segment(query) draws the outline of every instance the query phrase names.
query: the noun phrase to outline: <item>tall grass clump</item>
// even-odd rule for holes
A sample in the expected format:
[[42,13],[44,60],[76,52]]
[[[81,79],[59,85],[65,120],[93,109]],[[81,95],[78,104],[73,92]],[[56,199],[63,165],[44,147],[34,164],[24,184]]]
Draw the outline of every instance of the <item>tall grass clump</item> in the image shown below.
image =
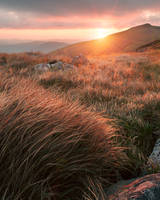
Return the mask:
[[26,80],[21,80],[10,88],[7,92],[4,91],[0,93],[0,178],[1,182],[0,187],[0,197],[4,200],[26,200],[30,199],[39,200],[53,199],[74,200],[88,200],[105,199],[103,188],[107,186],[117,179],[117,175],[123,168],[123,166],[127,159],[121,148],[114,146],[116,138],[114,129],[106,125],[106,120],[99,115],[89,111],[75,103],[71,104],[61,97],[42,88],[33,82]]
[[114,55],[110,58],[104,58],[99,56],[97,59],[91,58],[90,61],[90,65],[86,66],[80,66],[74,70],[66,73],[58,72],[54,73],[50,72],[43,74],[37,78],[39,84],[45,88],[49,89],[51,91],[58,91],[72,101],[78,101],[80,105],[88,106],[92,108],[92,111],[103,114],[104,118],[109,118],[113,120],[112,126],[115,126],[118,130],[118,134],[122,135],[121,146],[125,146],[127,150],[126,151],[130,159],[135,166],[137,172],[133,174],[137,176],[144,171],[148,158],[152,151],[156,140],[159,137],[160,127],[160,69],[159,54],[155,55],[152,53],[148,54],[130,54],[126,57],[120,54],[118,55]]

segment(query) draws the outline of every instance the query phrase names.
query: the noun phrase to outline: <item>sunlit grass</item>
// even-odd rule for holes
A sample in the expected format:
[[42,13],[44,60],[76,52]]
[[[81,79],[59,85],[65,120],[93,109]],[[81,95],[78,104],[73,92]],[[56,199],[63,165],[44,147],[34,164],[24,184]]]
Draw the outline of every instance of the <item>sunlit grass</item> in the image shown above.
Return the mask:
[[[86,200],[105,199],[105,195],[103,189],[113,182],[119,179],[127,179],[141,175],[145,173],[150,173],[153,171],[147,171],[147,159],[151,152],[158,136],[153,133],[160,131],[160,64],[158,56],[160,55],[158,51],[143,54],[114,55],[90,58],[90,65],[77,67],[73,70],[67,71],[49,71],[44,73],[36,72],[33,65],[43,62],[47,62],[53,59],[43,55],[32,56],[24,55],[2,55],[2,60],[4,68],[0,75],[0,123],[1,129],[0,133],[2,137],[0,158],[2,162],[0,175],[2,183],[0,189],[0,193],[4,200],[11,199],[16,193],[16,200],[25,199],[28,193],[35,199],[84,199]],[[70,62],[72,58],[61,55],[59,59]],[[10,149],[13,149],[9,157]],[[29,157],[34,154],[33,158]],[[25,163],[23,166],[23,159]]]

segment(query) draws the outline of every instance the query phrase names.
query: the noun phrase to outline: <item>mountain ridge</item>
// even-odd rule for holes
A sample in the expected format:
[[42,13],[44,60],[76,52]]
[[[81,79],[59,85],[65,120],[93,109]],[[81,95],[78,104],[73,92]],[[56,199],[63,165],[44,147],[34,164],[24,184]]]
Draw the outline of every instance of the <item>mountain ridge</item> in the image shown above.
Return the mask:
[[57,50],[53,52],[51,52],[51,54],[56,55],[61,54],[74,56],[80,54],[91,55],[95,55],[122,52],[135,52],[137,48],[146,44],[160,39],[160,26],[154,26],[148,23],[140,25],[133,27],[132,27],[124,31],[118,32],[110,35],[102,39],[92,40],[74,44]]
[[30,42],[26,42],[11,44],[7,44],[0,43],[0,52],[3,53],[12,53],[29,52],[35,52],[39,51],[43,53],[48,53],[57,49],[60,48],[67,46],[68,44],[63,42],[49,41],[28,41]]

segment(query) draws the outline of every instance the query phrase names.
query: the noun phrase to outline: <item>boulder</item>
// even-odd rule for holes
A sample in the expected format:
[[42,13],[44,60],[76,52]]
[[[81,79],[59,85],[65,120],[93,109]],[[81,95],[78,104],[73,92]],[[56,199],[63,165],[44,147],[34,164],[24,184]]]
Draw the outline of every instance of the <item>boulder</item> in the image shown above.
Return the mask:
[[146,175],[146,176],[129,181],[125,185],[125,181],[124,183],[116,184],[116,185],[111,187],[107,192],[107,200],[148,200],[160,200],[160,173],[158,173],[156,174]]
[[72,62],[70,62],[74,65],[87,65],[89,63],[88,59],[83,55],[81,54],[78,56],[73,57]]
[[35,64],[34,69],[37,71],[39,71],[43,72],[48,71],[50,66],[48,65],[50,64],[41,63],[36,65]]
[[160,137],[156,142],[152,152],[150,156],[149,155],[148,164],[151,168],[158,168],[159,167],[160,169]]
[[75,66],[73,64],[65,63],[61,61],[57,61],[55,60],[53,61],[52,61],[46,64],[44,63],[39,64],[35,65],[34,69],[38,71],[45,72],[51,70],[55,71],[62,70],[62,71],[67,70],[71,70],[75,69]]
[[53,70],[64,70],[64,63],[60,61],[57,62],[52,64],[49,64],[49,68]]

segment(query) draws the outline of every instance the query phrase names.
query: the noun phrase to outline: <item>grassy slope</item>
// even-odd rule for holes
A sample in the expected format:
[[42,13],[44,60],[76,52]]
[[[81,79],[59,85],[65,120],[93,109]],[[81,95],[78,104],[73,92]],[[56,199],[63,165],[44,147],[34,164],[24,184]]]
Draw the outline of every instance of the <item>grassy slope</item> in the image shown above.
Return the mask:
[[141,51],[147,51],[156,49],[160,49],[160,40],[156,40],[156,41],[149,43],[146,44],[139,47],[137,50],[137,51],[141,52],[139,51],[143,52]]
[[[91,66],[82,66],[75,70],[71,71],[65,71],[41,73],[37,73],[32,70],[32,65],[45,59],[40,56],[35,58],[23,54],[16,57],[11,55],[2,55],[6,63],[0,81],[0,122],[1,152],[0,156],[1,162],[1,181],[0,194],[6,200],[16,195],[17,200],[28,198],[27,194],[36,199],[40,199],[45,200],[46,196],[53,199],[82,199],[86,199],[89,194],[88,200],[103,199],[103,188],[109,184],[102,181],[104,178],[108,181],[139,176],[146,168],[147,157],[151,152],[157,137],[154,133],[160,131],[160,59],[159,61],[160,51],[156,51],[145,53],[129,54],[126,61],[121,54],[110,57],[90,58]],[[126,156],[122,154],[119,147],[125,147]],[[117,57],[122,57],[121,61],[116,61]],[[123,162],[128,157],[130,158],[127,162]],[[21,78],[25,80],[19,82]],[[43,86],[47,91],[39,86]],[[11,65],[14,60],[15,64]],[[33,83],[30,79],[34,79]]]
[[118,52],[135,51],[138,47],[143,45],[154,41],[160,39],[160,27],[156,26],[152,26],[148,24],[147,24],[139,26],[135,27],[134,27],[126,31],[120,32],[109,36],[103,39],[90,41],[83,42],[72,45],[69,46],[58,50],[51,53],[53,55],[63,54],[64,55],[70,55],[74,56],[79,54],[82,53],[86,55],[96,55]]

